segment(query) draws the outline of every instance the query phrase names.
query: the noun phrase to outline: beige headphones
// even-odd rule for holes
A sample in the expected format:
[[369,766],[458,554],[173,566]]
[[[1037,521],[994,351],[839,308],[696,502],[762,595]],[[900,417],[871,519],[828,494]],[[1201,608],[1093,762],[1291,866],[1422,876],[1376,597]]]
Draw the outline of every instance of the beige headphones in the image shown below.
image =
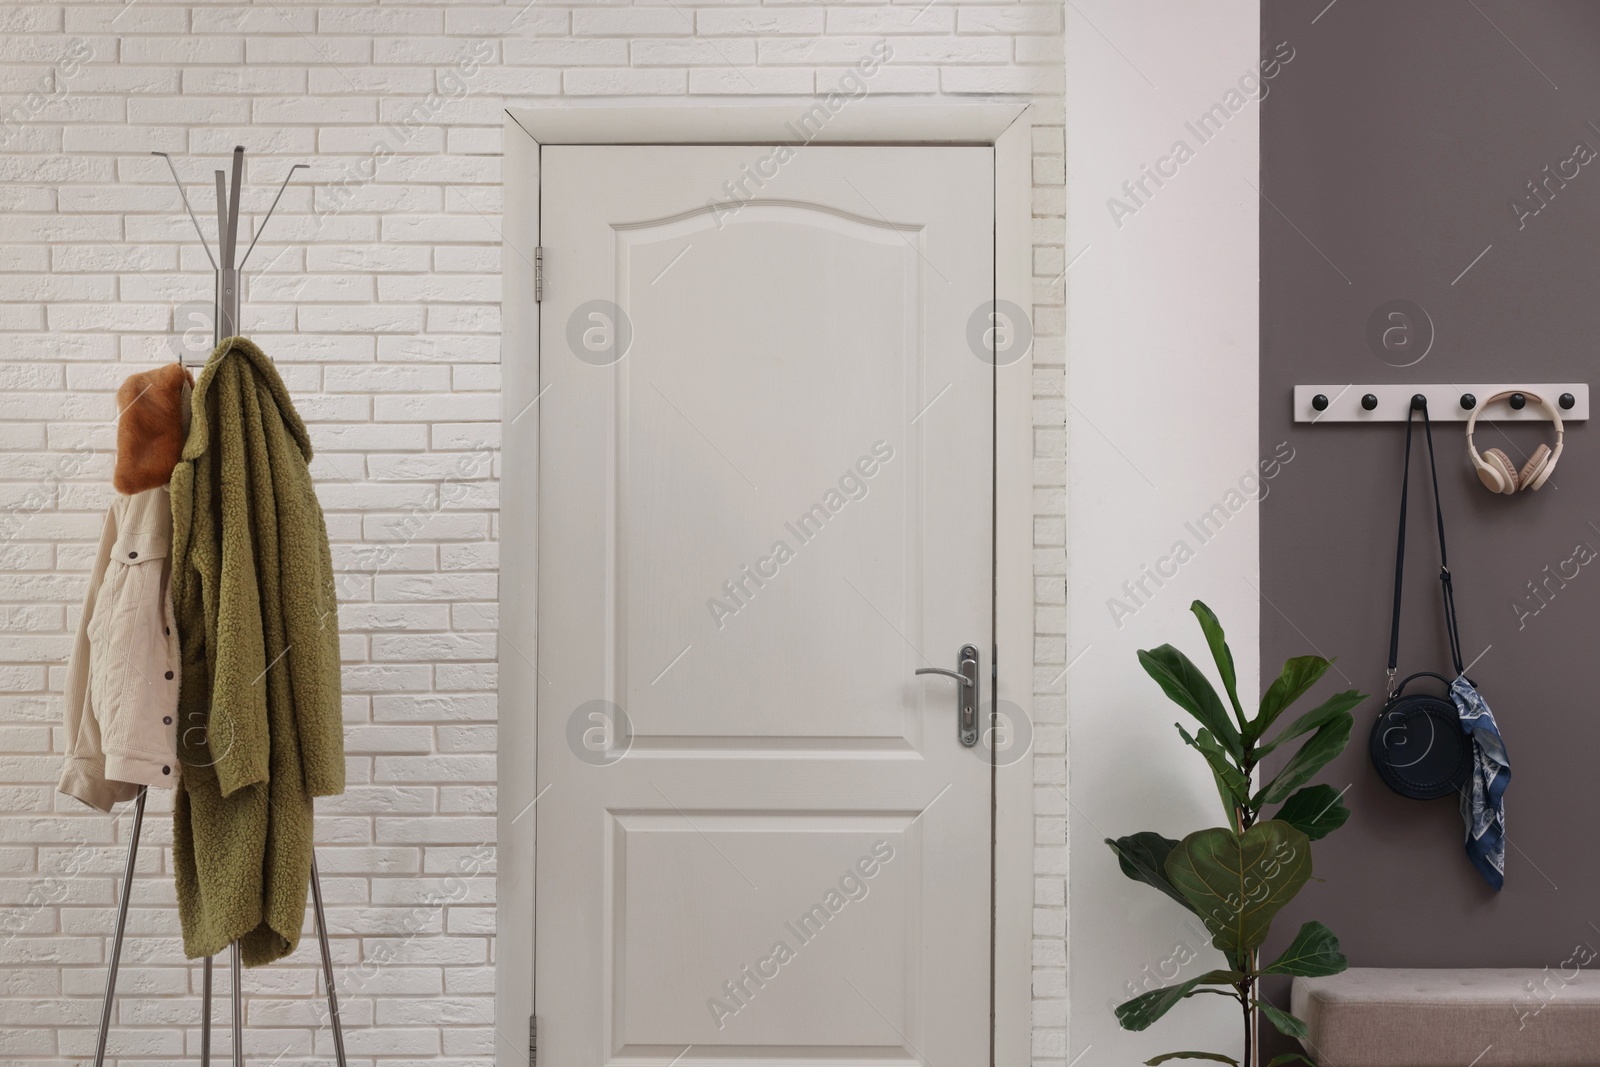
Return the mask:
[[[1552,475],[1563,449],[1564,429],[1558,409],[1542,396],[1525,389],[1500,392],[1490,397],[1472,411],[1466,431],[1471,461],[1483,486],[1498,494],[1513,495],[1519,490],[1527,491],[1540,489]],[[1554,449],[1541,443],[1519,471],[1505,453],[1497,448],[1490,448],[1480,455],[1473,442],[1475,424],[1480,412],[1491,403],[1511,397],[1517,392],[1540,405],[1549,413],[1557,434]]]

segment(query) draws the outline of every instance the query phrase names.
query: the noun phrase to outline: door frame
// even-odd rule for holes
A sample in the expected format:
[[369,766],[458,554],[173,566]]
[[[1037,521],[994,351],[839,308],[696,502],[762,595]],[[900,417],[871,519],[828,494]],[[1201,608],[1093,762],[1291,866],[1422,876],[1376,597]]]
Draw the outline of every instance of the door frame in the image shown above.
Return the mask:
[[[664,100],[506,108],[503,134],[502,303],[502,421],[499,544],[533,548],[502,553],[500,562],[498,656],[496,991],[495,1067],[528,1067],[530,1056],[521,1044],[522,1022],[534,1005],[534,828],[535,778],[527,771],[537,765],[536,607],[537,603],[539,306],[532,298],[539,230],[540,144],[793,144],[790,124],[822,98],[760,98],[725,104]],[[939,100],[847,100],[836,109],[811,145],[983,145],[995,149],[995,298],[1029,310],[1033,306],[1031,103],[1026,97],[994,96]],[[995,374],[995,694],[1032,719],[1034,658],[1032,349]],[[1031,1060],[1034,862],[1033,759],[1030,753],[995,770],[992,824],[993,874],[991,949],[993,1067],[1027,1067]],[[511,708],[535,708],[532,715],[508,715]]]

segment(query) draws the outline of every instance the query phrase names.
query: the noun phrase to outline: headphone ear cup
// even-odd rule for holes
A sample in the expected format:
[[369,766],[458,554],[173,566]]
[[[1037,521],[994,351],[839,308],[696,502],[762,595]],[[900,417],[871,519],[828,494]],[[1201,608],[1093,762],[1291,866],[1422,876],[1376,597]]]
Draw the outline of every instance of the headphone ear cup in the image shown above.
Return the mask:
[[1497,494],[1512,495],[1518,490],[1517,470],[1507,455],[1499,448],[1489,448],[1482,453],[1482,462],[1478,469],[1480,480],[1486,487]]
[[1524,490],[1538,490],[1548,478],[1551,471],[1549,460],[1552,454],[1548,445],[1540,444],[1518,474],[1518,487]]

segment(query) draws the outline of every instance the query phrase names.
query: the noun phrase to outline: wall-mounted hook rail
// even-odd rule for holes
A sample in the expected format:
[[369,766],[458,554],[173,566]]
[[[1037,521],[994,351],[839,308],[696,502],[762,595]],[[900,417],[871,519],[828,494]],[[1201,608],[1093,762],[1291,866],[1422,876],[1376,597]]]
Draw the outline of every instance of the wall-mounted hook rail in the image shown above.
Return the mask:
[[226,173],[221,169],[214,171],[217,194],[218,254],[214,257],[189,202],[184,187],[168,154],[164,152],[151,152],[167,162],[187,212],[216,275],[213,345],[239,332],[241,297],[240,274],[296,170],[309,168],[307,164],[295,164],[291,167],[269,209],[258,226],[243,259],[235,263],[237,245],[244,151],[243,145],[233,149],[231,191]]
[[[1392,385],[1295,385],[1293,397],[1294,421],[1306,423],[1337,423],[1404,422],[1416,396],[1425,397],[1430,418],[1436,422],[1465,422],[1480,403],[1498,393],[1517,390],[1539,394],[1558,406],[1564,422],[1583,421],[1589,417],[1589,391],[1587,383],[1545,383]],[[1495,421],[1546,421],[1545,410],[1537,404],[1518,404],[1516,394],[1481,417]]]

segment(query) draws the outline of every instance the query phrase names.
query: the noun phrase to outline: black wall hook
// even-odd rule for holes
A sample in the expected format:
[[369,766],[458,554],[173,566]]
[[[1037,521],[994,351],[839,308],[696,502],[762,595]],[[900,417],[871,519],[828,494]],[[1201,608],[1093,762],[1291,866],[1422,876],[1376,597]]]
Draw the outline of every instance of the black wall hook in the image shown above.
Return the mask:
[[1319,393],[1314,396],[1311,402],[1313,408],[1318,411],[1325,411],[1329,406],[1329,398],[1324,394]]
[[1410,402],[1412,410],[1426,410],[1428,401],[1426,395],[1421,393],[1413,394]]
[[1361,403],[1362,408],[1368,411],[1375,410],[1378,405],[1378,400],[1375,394],[1369,393],[1362,396]]
[[1558,400],[1559,407],[1564,410],[1570,410],[1576,405],[1576,400],[1573,394],[1569,392],[1566,392],[1561,394]]
[[1477,399],[1473,393],[1463,393],[1460,398],[1460,405],[1463,410],[1471,410],[1477,406]]
[[1526,398],[1524,394],[1520,392],[1514,392],[1509,399],[1509,406],[1515,410],[1520,410],[1524,408],[1526,404]]

